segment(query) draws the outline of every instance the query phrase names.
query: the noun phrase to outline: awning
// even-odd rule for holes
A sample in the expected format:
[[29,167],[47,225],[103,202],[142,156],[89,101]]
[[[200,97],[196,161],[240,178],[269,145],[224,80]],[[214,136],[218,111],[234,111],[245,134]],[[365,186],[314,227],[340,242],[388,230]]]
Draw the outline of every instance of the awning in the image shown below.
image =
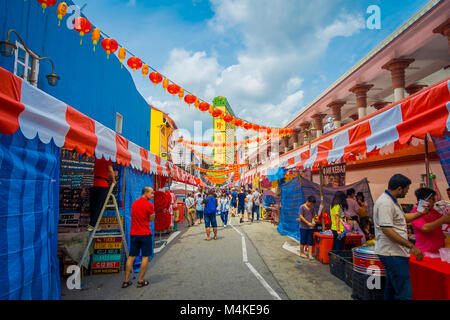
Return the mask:
[[348,161],[363,159],[371,156],[392,154],[397,150],[404,148],[409,144],[416,145],[424,139],[427,133],[434,137],[442,137],[450,128],[450,120],[449,116],[450,104],[450,78],[447,79],[402,100],[386,107],[374,113],[312,141],[311,148],[307,145],[298,148],[263,166],[268,168],[275,163],[280,163],[280,167],[295,168],[316,168],[319,164],[324,165],[331,164],[341,159]]
[[37,135],[42,143],[48,144],[52,139],[56,146],[74,150],[81,154],[95,157],[99,159],[103,157],[124,166],[130,166],[135,169],[143,172],[172,177],[174,180],[196,185],[202,183],[198,179],[167,161],[130,141],[98,122],[81,113],[72,107],[51,96],[4,69],[0,67],[0,132],[7,134],[14,134],[19,128],[27,139],[34,139]]

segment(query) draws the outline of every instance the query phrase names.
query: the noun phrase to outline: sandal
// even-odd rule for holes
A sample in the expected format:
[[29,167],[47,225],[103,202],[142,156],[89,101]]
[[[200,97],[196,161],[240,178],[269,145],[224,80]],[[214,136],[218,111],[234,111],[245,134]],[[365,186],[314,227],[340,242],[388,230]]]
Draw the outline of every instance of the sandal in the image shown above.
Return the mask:
[[304,255],[300,255],[301,258],[307,258],[307,256],[303,254]]
[[132,286],[132,282],[130,281],[126,282],[125,280],[122,285],[122,288],[126,288],[130,286],[131,284]]
[[149,283],[147,280],[145,280],[142,282],[138,281],[137,288],[141,288],[150,284]]

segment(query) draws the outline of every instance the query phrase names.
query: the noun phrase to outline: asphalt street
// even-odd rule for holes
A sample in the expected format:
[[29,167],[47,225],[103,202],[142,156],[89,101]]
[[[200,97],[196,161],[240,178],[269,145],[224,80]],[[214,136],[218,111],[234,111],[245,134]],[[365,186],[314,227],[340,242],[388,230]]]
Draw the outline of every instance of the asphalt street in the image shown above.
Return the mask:
[[152,259],[146,277],[150,285],[143,288],[136,288],[137,274],[132,277],[133,285],[125,289],[121,288],[123,274],[83,276],[81,290],[68,290],[63,280],[61,284],[62,299],[68,300],[75,299],[89,300],[96,299],[133,299],[152,300],[156,299],[171,300],[250,300],[264,300],[281,299],[285,300],[289,298],[263,260],[255,247],[243,230],[248,224],[240,224],[237,218],[231,219],[235,227],[230,226],[224,228],[218,215],[218,240],[205,241],[205,229],[203,224],[187,228],[184,221],[180,234],[168,245]]

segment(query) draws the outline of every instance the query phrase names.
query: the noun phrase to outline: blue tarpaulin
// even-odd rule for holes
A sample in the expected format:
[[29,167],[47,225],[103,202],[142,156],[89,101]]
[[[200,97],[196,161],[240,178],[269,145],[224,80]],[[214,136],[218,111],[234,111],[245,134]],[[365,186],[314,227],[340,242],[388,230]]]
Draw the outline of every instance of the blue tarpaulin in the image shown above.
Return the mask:
[[[130,246],[130,239],[131,217],[131,206],[140,196],[141,198],[142,188],[146,186],[153,187],[153,175],[147,174],[140,172],[129,167],[125,169],[125,191],[124,212],[125,216],[124,219],[125,231],[128,247],[129,250]],[[136,259],[132,270],[136,273],[139,272],[141,261],[141,256],[135,258]],[[153,248],[154,246],[154,237],[155,231],[154,226],[154,222],[150,222],[150,226],[153,236]],[[153,249],[152,254],[149,258],[150,261],[153,256]]]
[[[277,231],[282,234],[288,235],[300,241],[299,222],[295,220],[299,217],[298,211],[301,205],[305,203],[306,198],[309,196],[314,196],[316,200],[315,211],[318,212],[320,205],[320,185],[319,185],[304,178],[295,178],[286,183],[281,186],[281,208],[280,221]],[[351,188],[355,189],[356,192],[363,192],[366,201],[368,205],[367,210],[372,217],[373,202],[367,178],[360,181],[349,185],[334,188],[324,187],[324,211],[328,213],[331,202],[334,196],[337,191],[345,191]]]
[[299,180],[295,178],[286,183],[281,186],[281,207],[280,222],[277,229],[278,232],[285,235],[288,235],[298,240],[300,240],[299,222],[295,220],[298,218],[298,212],[299,208],[304,202],[304,195]]
[[14,135],[5,135],[0,133],[0,281],[0,300],[56,300],[61,298],[60,291],[59,265],[57,257],[57,231],[59,215],[59,172],[60,150],[52,141],[48,144],[41,143],[37,137],[32,140],[27,140],[19,129]]
[[267,172],[268,179],[270,182],[282,179],[283,178],[285,173],[285,169],[282,167],[279,168],[266,170],[268,171]]

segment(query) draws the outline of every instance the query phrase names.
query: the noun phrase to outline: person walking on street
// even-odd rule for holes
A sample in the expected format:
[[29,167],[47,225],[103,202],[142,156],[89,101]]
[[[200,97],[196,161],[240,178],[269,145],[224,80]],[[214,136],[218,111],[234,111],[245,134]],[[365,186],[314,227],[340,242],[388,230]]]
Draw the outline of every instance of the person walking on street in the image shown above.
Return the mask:
[[337,191],[331,203],[330,209],[330,213],[332,224],[331,228],[333,235],[333,245],[332,250],[343,250],[345,242],[345,229],[344,225],[345,215],[345,211],[349,208],[346,199],[346,194],[341,191]]
[[309,196],[304,204],[300,207],[299,212],[299,218],[296,220],[299,221],[300,229],[300,257],[307,258],[305,254],[305,246],[308,246],[309,257],[310,261],[314,259],[312,255],[313,237],[314,227],[315,225],[313,221],[316,215],[314,206],[316,202],[315,196]]
[[90,212],[90,222],[87,227],[87,231],[93,231],[97,223],[97,221],[109,191],[110,186],[108,181],[108,177],[111,178],[112,183],[116,184],[115,174],[113,168],[111,160],[107,160],[104,158],[95,160],[94,175],[94,181],[93,186],[90,190],[89,196]]
[[197,218],[198,220],[198,224],[202,223],[204,213],[203,194],[199,193],[197,196],[195,201]]
[[233,187],[231,194],[231,213],[233,217],[236,215],[237,207],[237,198],[238,194],[234,188]]
[[246,203],[245,210],[247,213],[248,222],[253,222],[253,219],[251,219],[253,207],[253,198],[251,190],[248,190],[247,193],[248,193],[246,199],[245,198]]
[[256,212],[257,220],[258,222],[259,220],[259,212],[261,201],[261,193],[255,188],[253,193],[252,195],[253,199],[252,218],[252,223],[254,220],[254,215]]
[[238,214],[240,218],[240,223],[243,223],[243,220],[245,208],[245,203],[247,195],[244,191],[243,187],[242,189],[241,187],[240,192],[238,195]]
[[211,239],[210,236],[210,229],[212,226],[214,235],[214,240],[217,240],[217,227],[216,214],[218,206],[218,201],[216,197],[215,196],[214,191],[210,191],[209,196],[204,200],[205,206],[204,218],[205,222],[205,226],[207,237],[205,240],[209,241]]
[[412,300],[412,292],[410,280],[409,266],[410,254],[414,255],[419,262],[423,259],[423,253],[412,243],[408,239],[407,224],[427,214],[430,208],[429,204],[425,204],[420,212],[405,214],[402,208],[398,202],[398,199],[404,198],[408,192],[411,184],[411,180],[405,176],[400,174],[396,174],[389,179],[388,188],[375,202],[373,216],[374,220],[376,241],[375,248],[375,252],[386,269],[386,280],[384,296],[385,300]]
[[219,205],[220,209],[221,219],[224,225],[224,228],[228,227],[227,226],[229,210],[230,210],[230,205],[231,201],[229,196],[224,193],[223,192],[222,197],[219,201]]
[[153,199],[153,188],[145,186],[142,190],[142,196],[132,204],[131,209],[130,247],[129,256],[126,263],[126,268],[125,279],[122,285],[122,288],[128,288],[132,283],[129,278],[135,259],[141,252],[142,256],[142,259],[137,287],[140,288],[148,285],[150,283],[144,278],[149,262],[149,256],[151,256],[153,251],[152,234],[149,223],[155,219],[154,205],[149,200]]
[[195,204],[194,198],[193,198],[191,193],[189,193],[188,196],[185,201],[185,207],[186,207],[188,227],[192,226],[196,223],[194,222],[196,210],[194,206]]

